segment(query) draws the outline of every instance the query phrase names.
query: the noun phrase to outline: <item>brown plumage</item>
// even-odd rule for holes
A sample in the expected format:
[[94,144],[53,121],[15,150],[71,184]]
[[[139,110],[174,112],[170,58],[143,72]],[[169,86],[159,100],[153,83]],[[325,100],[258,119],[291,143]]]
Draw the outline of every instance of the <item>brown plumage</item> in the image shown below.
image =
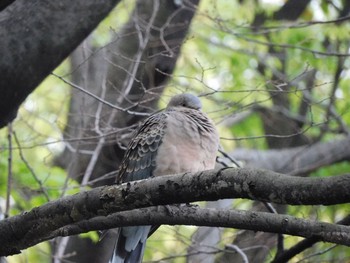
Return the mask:
[[[194,172],[212,169],[214,168],[219,141],[217,130],[210,119],[201,110],[201,103],[198,97],[190,94],[181,94],[173,97],[172,98],[164,111],[151,116],[145,120],[139,128],[134,134],[123,159],[117,180],[119,182],[124,182],[149,178],[152,176],[157,176],[187,172]],[[152,226],[137,226],[135,227],[124,227],[120,229],[119,236],[114,253],[110,262],[141,262],[146,240]]]

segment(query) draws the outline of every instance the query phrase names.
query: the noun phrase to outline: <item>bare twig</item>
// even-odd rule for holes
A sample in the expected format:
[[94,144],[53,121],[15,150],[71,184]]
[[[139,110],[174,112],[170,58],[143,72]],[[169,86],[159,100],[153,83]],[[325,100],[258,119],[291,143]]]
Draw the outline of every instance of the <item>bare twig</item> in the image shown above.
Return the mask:
[[[314,236],[304,239],[279,255],[275,257],[275,259],[270,263],[284,263],[289,262],[290,258],[291,259],[298,254],[311,247],[316,243],[321,241],[319,237]],[[350,225],[350,215],[349,215],[336,223],[339,224],[346,225]]]
[[298,263],[303,262],[308,259],[316,256],[324,254],[338,246],[339,245],[333,245],[323,250],[319,251],[317,251],[317,252],[307,256],[296,262]]
[[258,136],[240,137],[231,138],[225,137],[220,137],[221,140],[231,140],[238,141],[243,140],[260,139],[271,137],[274,138],[288,138],[302,134],[303,134],[311,128],[315,126],[318,126],[322,124],[313,124],[309,126],[305,128],[305,129],[292,134],[284,135],[273,134],[269,134]]
[[8,177],[7,184],[6,203],[4,216],[5,218],[9,217],[10,203],[11,195],[12,177],[13,177],[12,170],[12,140],[13,130],[12,123],[11,121],[8,125],[8,168]]
[[16,142],[19,152],[20,157],[23,162],[32,175],[35,181],[38,183],[40,190],[44,195],[47,201],[50,201],[50,198],[42,182],[36,174],[34,170],[30,165],[24,156],[20,143],[15,132],[13,132],[14,138]]
[[249,260],[246,254],[237,246],[233,244],[229,244],[225,246],[228,248],[234,250],[241,256],[244,263],[249,263]]
[[[96,113],[95,120],[95,130],[96,132],[99,136],[100,137],[97,145],[91,157],[88,165],[85,171],[83,178],[81,182],[81,186],[83,187],[88,184],[94,168],[99,156],[103,146],[104,146],[105,142],[105,138],[103,135],[103,133],[100,128],[100,118],[102,110],[102,103],[99,103],[98,106]],[[105,79],[107,78],[104,78],[104,82],[102,84],[102,92],[101,97],[104,99],[106,91],[106,86]]]
[[160,5],[159,0],[155,0],[157,1],[153,1],[153,11],[150,19],[145,30],[145,36],[144,38],[142,34],[142,30],[140,27],[140,21],[136,15],[132,18],[135,20],[135,27],[137,30],[139,41],[139,49],[136,55],[135,56],[135,63],[132,64],[132,69],[128,72],[131,72],[129,76],[130,77],[125,80],[126,85],[123,85],[123,95],[121,98],[125,97],[130,92],[134,82],[138,70],[141,62],[141,59],[150,39],[152,26],[155,20]]
[[65,83],[76,89],[77,89],[82,92],[104,104],[107,106],[111,107],[113,109],[120,110],[118,111],[126,112],[133,115],[143,116],[147,116],[151,115],[149,113],[141,112],[137,112],[133,111],[120,107],[117,106],[109,102],[102,99],[94,94],[83,88],[71,82],[56,74],[52,72],[51,75],[52,75],[63,81]]

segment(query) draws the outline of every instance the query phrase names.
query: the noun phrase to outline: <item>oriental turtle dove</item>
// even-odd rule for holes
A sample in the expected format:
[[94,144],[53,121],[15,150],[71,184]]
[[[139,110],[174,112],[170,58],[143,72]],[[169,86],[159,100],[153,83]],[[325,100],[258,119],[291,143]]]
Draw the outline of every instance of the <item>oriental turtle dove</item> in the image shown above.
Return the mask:
[[[135,133],[128,147],[122,162],[117,181],[122,182],[144,179],[154,176],[158,176],[188,172],[196,172],[206,170],[213,169],[215,165],[217,152],[219,143],[219,139],[217,131],[211,120],[201,111],[201,103],[198,97],[191,94],[182,94],[172,97],[165,110],[149,117],[145,120]],[[133,226],[119,228],[119,234],[115,249],[111,258],[110,263],[124,262],[136,263],[142,261],[143,254],[147,237],[151,231],[151,226]]]

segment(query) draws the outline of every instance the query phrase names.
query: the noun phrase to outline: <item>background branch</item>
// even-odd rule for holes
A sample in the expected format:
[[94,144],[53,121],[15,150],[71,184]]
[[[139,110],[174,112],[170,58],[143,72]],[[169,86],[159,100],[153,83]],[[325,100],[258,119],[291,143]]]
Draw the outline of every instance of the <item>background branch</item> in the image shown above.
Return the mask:
[[312,172],[322,167],[346,160],[350,160],[350,150],[348,146],[350,143],[350,137],[345,137],[344,139],[334,140],[327,142],[316,143],[312,145],[308,145],[291,148],[264,150],[241,149],[243,148],[236,149],[229,155],[236,159],[245,162],[247,166],[272,170],[278,172],[298,175]]

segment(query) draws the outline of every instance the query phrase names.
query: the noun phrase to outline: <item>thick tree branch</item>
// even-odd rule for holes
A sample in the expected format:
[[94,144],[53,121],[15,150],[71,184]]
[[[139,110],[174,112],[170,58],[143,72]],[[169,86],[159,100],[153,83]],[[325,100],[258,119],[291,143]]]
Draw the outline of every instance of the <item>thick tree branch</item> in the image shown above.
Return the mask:
[[37,236],[45,236],[49,233],[65,226],[98,216],[105,216],[112,213],[139,208],[160,205],[208,200],[215,200],[227,198],[245,198],[284,204],[327,205],[345,203],[350,202],[350,175],[316,178],[305,178],[289,176],[261,170],[229,168],[231,169],[212,170],[193,174],[186,173],[182,174],[158,177],[145,180],[127,183],[120,185],[100,187],[89,191],[80,193],[72,196],[68,196],[35,208],[29,212],[0,221],[0,242],[2,246],[1,251],[11,254],[20,252],[17,245],[22,238],[29,240]]
[[345,137],[344,139],[334,140],[327,142],[322,142],[311,145],[297,147],[278,150],[264,150],[266,151],[243,149],[237,149],[229,155],[238,160],[246,162],[249,167],[261,168],[294,175],[309,173],[321,167],[329,165],[346,160],[350,160],[350,150],[348,146],[350,143],[350,137]]
[[[119,212],[106,216],[98,216],[87,220],[83,220],[74,224],[68,225],[53,231],[34,236],[26,236],[22,239],[17,240],[16,249],[23,249],[49,239],[59,236],[63,236],[74,235],[94,230],[102,230],[124,226],[149,224],[156,225],[164,224],[173,225],[193,225],[202,226],[225,227],[286,234],[304,237],[309,237],[324,241],[350,246],[350,227],[346,226],[297,218],[287,215],[274,214],[265,212],[255,212],[239,210],[215,209],[202,208],[191,206],[157,206],[128,211]],[[10,253],[0,247],[0,254]]]
[[94,230],[102,230],[124,226],[149,224],[156,225],[164,224],[173,225],[190,225],[220,227],[225,227],[286,234],[304,237],[314,237],[319,240],[350,246],[350,227],[347,226],[302,219],[287,215],[276,214],[264,212],[256,212],[240,210],[215,209],[201,208],[192,206],[159,206],[115,213],[105,217],[96,217],[89,220],[84,220],[75,224],[67,226],[52,232],[49,237],[72,235],[83,233]]
[[73,2],[66,0],[59,1],[39,0],[28,1],[24,0],[16,0],[0,13],[0,40],[1,38],[0,49],[1,58],[0,69],[1,74],[0,83],[2,102],[0,105],[0,128],[4,126],[15,118],[18,107],[24,100],[46,76],[66,58],[88,35],[119,1],[117,0],[111,0],[100,2],[89,0],[78,0]]

